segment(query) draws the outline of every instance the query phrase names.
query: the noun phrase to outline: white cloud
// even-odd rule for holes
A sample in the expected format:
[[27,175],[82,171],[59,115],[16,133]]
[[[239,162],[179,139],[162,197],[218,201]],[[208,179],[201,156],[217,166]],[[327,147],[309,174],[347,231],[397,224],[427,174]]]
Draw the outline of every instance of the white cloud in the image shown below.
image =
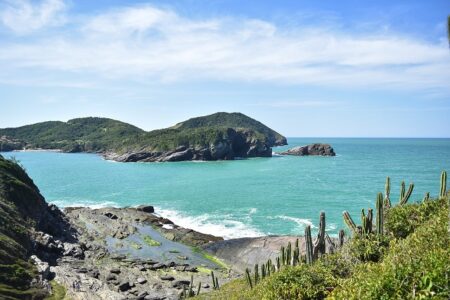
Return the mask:
[[[143,5],[121,8],[91,16],[83,16],[83,22],[73,20],[74,27],[62,29],[58,35],[46,36],[27,42],[1,43],[0,62],[7,70],[28,69],[59,73],[76,72],[108,80],[114,79],[170,81],[201,80],[226,80],[268,82],[280,84],[306,84],[324,86],[417,89],[440,89],[449,94],[450,56],[446,42],[436,44],[393,33],[368,33],[364,36],[323,27],[281,27],[276,24],[262,20],[227,17],[201,20],[183,17],[172,10]],[[29,7],[29,2],[21,2],[20,9],[14,13],[19,16],[18,20],[30,20],[35,16],[41,16],[28,27],[36,29],[49,23],[54,15],[65,6],[60,2],[48,0],[35,7]],[[13,10],[2,12],[2,19],[5,24],[5,13],[14,15]],[[17,23],[12,28],[20,33],[22,27]]]
[[47,26],[55,26],[61,24],[64,20],[62,13],[66,8],[64,1],[60,0],[45,0],[37,4],[27,0],[8,0],[0,6],[0,22],[9,29],[19,34],[28,34]]

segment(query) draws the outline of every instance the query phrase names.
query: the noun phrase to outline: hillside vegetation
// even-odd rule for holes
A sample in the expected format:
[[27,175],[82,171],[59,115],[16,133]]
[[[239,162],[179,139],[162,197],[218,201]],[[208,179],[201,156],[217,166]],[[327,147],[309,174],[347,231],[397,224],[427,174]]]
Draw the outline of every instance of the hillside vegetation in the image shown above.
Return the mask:
[[[253,285],[251,289],[248,279],[237,280],[223,286],[219,290],[209,294],[199,295],[198,299],[355,299],[450,299],[450,255],[449,232],[449,197],[446,191],[446,173],[442,174],[440,195],[433,200],[427,195],[424,200],[409,204],[405,203],[390,207],[386,206],[383,214],[384,220],[377,218],[377,223],[372,229],[372,223],[366,223],[368,215],[362,214],[362,226],[357,226],[351,238],[333,254],[324,254],[312,263],[307,263],[301,258],[296,266],[282,265],[278,271],[259,279],[255,285],[255,272],[248,273]],[[383,228],[379,232],[377,227]]]
[[30,232],[34,227],[38,226],[40,213],[44,207],[43,199],[37,188],[19,165],[13,161],[4,159],[0,154],[0,295],[5,299],[29,299],[32,295],[36,297],[45,295],[46,293],[36,288],[31,288],[30,283],[31,279],[36,276],[36,269],[33,264],[29,262],[28,257],[32,247],[32,242],[30,236]]
[[262,141],[270,146],[286,144],[286,139],[278,133],[257,121],[239,113],[217,113],[212,115],[195,118],[178,124],[174,127],[147,132],[132,125],[111,119],[91,117],[74,119],[67,122],[53,121],[45,122],[14,128],[0,129],[0,150],[6,151],[25,148],[32,149],[59,149],[66,152],[114,152],[120,154],[133,151],[164,151],[173,150],[180,146],[191,147],[205,147],[227,138],[229,133],[229,128],[245,133],[248,138]]

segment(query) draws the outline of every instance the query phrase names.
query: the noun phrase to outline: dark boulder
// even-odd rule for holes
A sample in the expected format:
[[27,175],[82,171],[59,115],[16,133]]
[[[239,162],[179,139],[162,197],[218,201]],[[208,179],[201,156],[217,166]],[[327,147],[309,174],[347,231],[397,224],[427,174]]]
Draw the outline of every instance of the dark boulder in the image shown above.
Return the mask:
[[312,144],[308,145],[295,147],[286,151],[279,153],[283,155],[305,156],[309,155],[324,156],[334,156],[336,155],[333,148],[328,144],[323,144],[315,143],[317,144]]
[[148,213],[154,213],[154,208],[153,206],[145,205],[140,205],[136,207],[136,210]]

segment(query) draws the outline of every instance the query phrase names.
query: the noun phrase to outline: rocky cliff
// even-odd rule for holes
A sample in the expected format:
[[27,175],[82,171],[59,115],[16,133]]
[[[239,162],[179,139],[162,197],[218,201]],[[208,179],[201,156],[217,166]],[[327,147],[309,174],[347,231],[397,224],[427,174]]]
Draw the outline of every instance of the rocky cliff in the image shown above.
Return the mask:
[[167,162],[191,160],[231,160],[237,158],[260,157],[269,157],[273,154],[271,147],[287,144],[286,138],[271,129],[260,122],[239,113],[218,113],[210,115],[191,119],[169,128],[147,132],[129,124],[105,118],[83,118],[70,120],[66,122],[46,122],[15,128],[0,129],[0,151],[9,151],[23,149],[55,149],[65,152],[91,152],[103,154],[105,158],[125,162]]

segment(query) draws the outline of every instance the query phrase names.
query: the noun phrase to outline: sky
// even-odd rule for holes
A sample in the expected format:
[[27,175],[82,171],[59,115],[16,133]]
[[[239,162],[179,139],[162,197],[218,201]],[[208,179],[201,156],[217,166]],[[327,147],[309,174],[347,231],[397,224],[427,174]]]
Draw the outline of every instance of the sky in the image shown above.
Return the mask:
[[288,137],[450,137],[450,53],[446,24],[450,9],[450,0],[373,1],[325,0],[320,1],[206,0],[145,1],[67,0],[0,0],[0,127],[14,127],[49,120],[67,120],[78,117],[94,116],[109,117],[133,124],[146,130],[168,127],[186,119],[220,111],[241,112],[258,120]]

